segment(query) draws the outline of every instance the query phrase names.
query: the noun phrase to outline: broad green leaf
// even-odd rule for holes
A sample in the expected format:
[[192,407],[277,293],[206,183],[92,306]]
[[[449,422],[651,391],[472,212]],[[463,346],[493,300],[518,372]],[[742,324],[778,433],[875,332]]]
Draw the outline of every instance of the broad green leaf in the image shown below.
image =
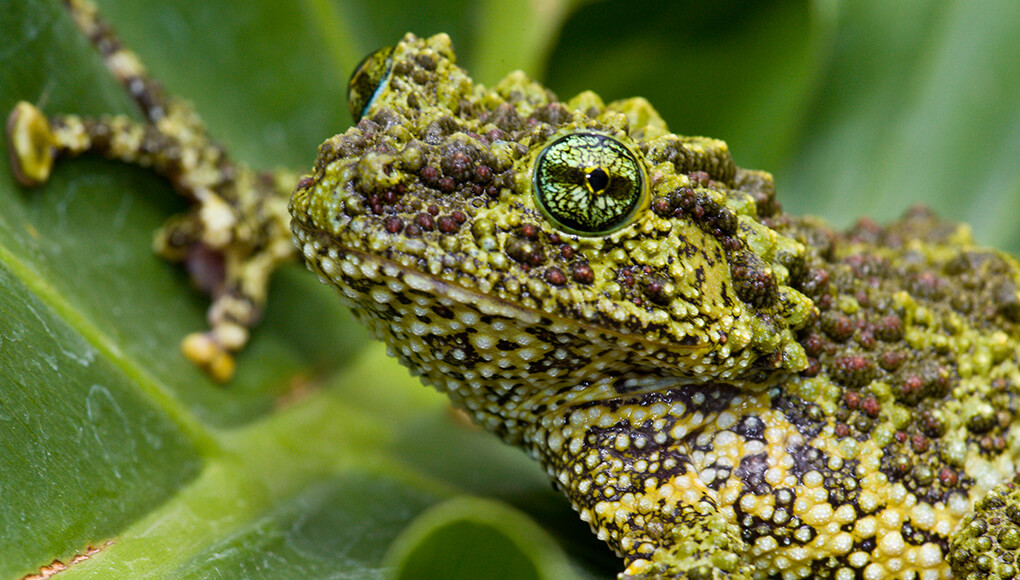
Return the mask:
[[[16,186],[5,163],[0,169],[0,578],[17,578],[97,548],[63,575],[96,578],[152,576],[196,578],[384,577],[388,570],[460,570],[462,578],[484,577],[486,569],[471,568],[463,535],[486,539],[492,557],[549,577],[612,578],[621,566],[523,454],[462,423],[437,394],[423,388],[370,341],[339,305],[334,292],[294,265],[276,277],[266,318],[240,359],[238,376],[226,388],[211,383],[177,353],[179,338],[203,326],[205,303],[177,269],[150,253],[152,231],[184,205],[167,184],[143,170],[91,158],[61,162],[49,184],[31,192]],[[563,97],[592,88],[608,99],[646,95],[676,132],[725,137],[741,165],[774,170],[787,209],[816,212],[842,225],[865,213],[888,220],[917,200],[974,223],[980,240],[1020,250],[1020,169],[1020,5],[1006,0],[932,0],[910,3],[783,0],[771,2],[511,2],[310,0],[245,2],[99,0],[104,14],[168,89],[193,101],[215,135],[240,159],[259,167],[309,168],[318,143],[347,126],[344,83],[361,55],[406,33],[451,33],[461,63],[486,84],[517,67],[544,81]],[[55,0],[0,0],[0,113],[24,98],[52,113],[138,113]]]
[[180,424],[63,320],[6,267],[0,268],[0,370],[3,387],[0,408],[0,531],[3,542],[0,560],[0,577],[15,577],[58,558],[68,558],[76,547],[95,546],[170,498],[202,469],[201,444],[192,424]]
[[861,214],[884,220],[893,218],[913,203],[926,203],[943,215],[973,224],[979,240],[1017,252],[1020,248],[1020,232],[1016,219],[1020,204],[1020,96],[1020,4],[1006,0],[954,0],[943,2],[846,2],[837,51],[816,100],[798,151],[781,168],[780,178],[788,182],[799,209],[823,214],[844,225]]

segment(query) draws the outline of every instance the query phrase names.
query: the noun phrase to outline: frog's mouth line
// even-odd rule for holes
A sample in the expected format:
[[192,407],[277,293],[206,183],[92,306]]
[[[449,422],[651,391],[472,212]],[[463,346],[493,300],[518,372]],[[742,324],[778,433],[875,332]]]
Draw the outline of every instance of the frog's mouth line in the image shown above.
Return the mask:
[[[318,240],[323,248],[333,248],[342,256],[356,256],[363,270],[365,264],[370,264],[378,270],[377,276],[388,277],[399,280],[410,288],[437,297],[437,301],[446,297],[458,304],[474,309],[484,315],[500,316],[531,325],[542,324],[557,333],[564,333],[567,328],[575,327],[595,335],[601,334],[607,339],[616,341],[622,344],[641,344],[648,353],[664,350],[687,354],[710,351],[712,345],[706,343],[689,345],[653,340],[600,326],[589,324],[557,314],[527,308],[500,298],[490,296],[393,261],[361,250],[349,248],[338,243],[327,233],[318,229],[303,229],[305,233]],[[310,256],[305,261],[317,262],[316,256]],[[336,280],[333,276],[323,272],[324,276]],[[321,266],[315,263],[316,270],[321,271]]]

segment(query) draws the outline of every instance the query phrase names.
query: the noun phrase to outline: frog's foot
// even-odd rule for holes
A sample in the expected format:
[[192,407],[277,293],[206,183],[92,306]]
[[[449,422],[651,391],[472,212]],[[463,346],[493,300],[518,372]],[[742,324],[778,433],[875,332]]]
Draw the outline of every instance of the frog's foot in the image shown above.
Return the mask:
[[257,324],[264,310],[270,276],[280,264],[293,258],[295,250],[288,234],[289,217],[286,211],[286,196],[291,178],[281,175],[263,175],[255,184],[241,178],[245,190],[238,199],[239,205],[229,203],[217,196],[212,196],[195,205],[190,212],[173,217],[157,233],[153,248],[166,259],[182,262],[196,286],[213,298],[206,317],[211,330],[186,336],[181,346],[185,356],[215,379],[221,382],[231,378],[234,368],[233,353],[239,351],[248,341],[250,328]]
[[210,331],[189,336],[181,346],[186,356],[220,382],[232,377],[234,366],[232,355],[247,343],[250,327],[259,321],[264,306],[270,274],[281,263],[296,255],[290,236],[287,201],[297,179],[289,174],[257,173],[242,164],[234,163],[222,148],[209,141],[199,120],[184,106],[170,106],[167,115],[152,123],[138,123],[124,116],[87,119],[71,115],[48,118],[36,107],[23,101],[18,103],[8,118],[7,129],[11,164],[17,180],[27,186],[38,186],[48,180],[55,160],[60,156],[96,152],[121,161],[147,167],[170,180],[180,194],[194,202],[191,211],[171,219],[156,235],[155,250],[169,260],[183,262],[196,285],[213,298],[208,314]]
[[233,376],[236,366],[232,352],[225,347],[215,332],[211,330],[206,332],[197,332],[189,334],[181,343],[181,351],[191,362],[200,368],[216,381],[224,382]]
[[184,263],[195,285],[213,297],[207,316],[211,330],[190,335],[181,345],[186,356],[220,382],[229,379],[235,369],[232,355],[247,343],[250,329],[261,317],[270,275],[280,263],[294,257],[286,205],[297,179],[288,174],[257,173],[241,163],[235,163],[223,148],[211,141],[200,118],[186,102],[168,96],[149,75],[138,57],[125,47],[89,0],[62,0],[74,22],[100,53],[108,69],[138,106],[146,121],[139,123],[123,115],[90,119],[72,115],[47,117],[37,107],[25,102],[18,103],[8,118],[7,129],[11,165],[17,180],[25,186],[39,186],[47,181],[57,158],[90,152],[151,169],[169,180],[180,194],[194,203],[190,212],[173,218],[156,234],[155,250],[167,259]]
[[1002,483],[991,490],[974,505],[974,510],[966,515],[957,527],[951,539],[947,559],[952,569],[954,578],[965,580],[981,578],[1010,579],[1020,577],[1020,488],[1020,473],[1010,482]]

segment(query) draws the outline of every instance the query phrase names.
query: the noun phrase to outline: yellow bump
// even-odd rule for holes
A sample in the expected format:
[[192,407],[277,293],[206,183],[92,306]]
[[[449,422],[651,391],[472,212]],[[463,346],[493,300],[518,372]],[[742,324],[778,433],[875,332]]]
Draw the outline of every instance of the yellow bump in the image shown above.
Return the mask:
[[773,487],[779,487],[783,481],[784,471],[780,469],[773,467],[766,470],[764,479],[766,483],[767,483]]
[[942,553],[940,547],[936,544],[929,542],[922,545],[917,552],[917,563],[924,568],[932,568],[938,566],[942,563],[943,559]]
[[802,562],[808,559],[810,552],[805,547],[799,546],[795,546],[786,550],[785,555],[791,560],[797,562]]
[[792,564],[788,557],[784,554],[780,554],[774,559],[774,563],[776,567],[780,570],[787,570]]
[[626,433],[619,433],[616,438],[615,443],[615,448],[619,451],[623,451],[627,450],[630,444],[629,438]]
[[877,523],[875,518],[869,516],[856,520],[854,528],[854,535],[859,539],[869,538],[875,535],[877,531]]
[[880,500],[878,496],[874,492],[867,490],[863,490],[859,496],[858,501],[858,505],[863,512],[868,513],[875,511],[874,510],[879,506]]
[[827,503],[822,503],[814,506],[805,514],[804,521],[809,525],[813,527],[818,527],[829,521],[833,515],[833,511],[831,505]]
[[894,530],[881,536],[878,542],[878,549],[884,554],[888,556],[897,556],[901,554],[906,546],[900,533]]
[[829,549],[836,555],[843,555],[848,553],[853,548],[854,540],[850,534],[845,532],[841,532],[832,537],[829,543]]
[[750,513],[754,513],[756,507],[758,502],[755,497],[751,494],[747,494],[740,498],[740,504],[741,508],[746,512]]
[[902,524],[902,513],[897,509],[891,508],[885,510],[881,513],[880,518],[882,525],[890,529],[900,529]]
[[857,516],[853,507],[849,504],[845,504],[836,509],[834,515],[834,519],[839,525],[843,525],[854,522]]
[[215,326],[210,332],[212,340],[224,351],[236,351],[243,347],[247,342],[249,338],[249,334],[248,329],[239,324],[229,323],[222,323]]
[[857,574],[853,569],[844,567],[836,571],[835,580],[853,580]]
[[803,480],[805,486],[810,487],[816,487],[822,485],[823,481],[823,477],[821,473],[816,470],[811,470],[804,475]]
[[872,563],[865,568],[863,576],[865,580],[884,580],[886,577],[886,572],[883,567],[876,563]]
[[775,538],[771,536],[763,536],[755,539],[755,548],[758,553],[762,554],[771,552],[777,548],[778,544]]
[[868,553],[861,551],[851,553],[848,559],[848,563],[855,568],[860,568],[867,564],[870,559],[870,557]]

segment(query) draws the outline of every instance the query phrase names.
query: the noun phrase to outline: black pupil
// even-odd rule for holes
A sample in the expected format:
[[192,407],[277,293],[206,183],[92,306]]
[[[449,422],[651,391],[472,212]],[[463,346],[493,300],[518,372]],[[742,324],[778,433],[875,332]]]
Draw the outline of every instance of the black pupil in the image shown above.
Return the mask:
[[602,168],[597,168],[586,173],[585,178],[589,187],[593,192],[598,193],[605,189],[609,183],[609,176]]

